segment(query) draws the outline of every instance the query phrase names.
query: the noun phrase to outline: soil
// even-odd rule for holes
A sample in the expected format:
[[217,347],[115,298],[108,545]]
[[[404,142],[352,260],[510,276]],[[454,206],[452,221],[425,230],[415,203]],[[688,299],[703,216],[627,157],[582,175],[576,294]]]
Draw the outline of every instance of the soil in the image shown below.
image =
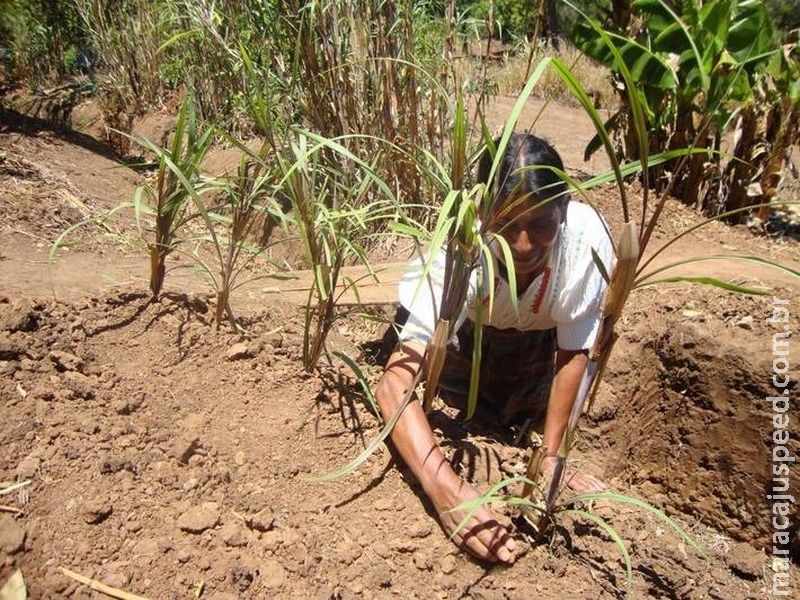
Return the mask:
[[[496,508],[513,526],[521,550],[513,567],[484,565],[459,552],[446,538],[419,487],[383,444],[351,475],[323,482],[314,479],[342,467],[377,436],[381,428],[348,368],[336,359],[309,374],[301,367],[303,272],[293,284],[257,283],[243,288],[234,300],[245,333],[215,327],[210,289],[189,270],[169,272],[163,298],[150,302],[145,254],[118,241],[135,230],[131,221],[75,232],[76,245],[47,260],[49,245],[66,227],[131,199],[141,178],[86,133],[53,131],[8,113],[0,124],[0,418],[0,491],[17,482],[31,482],[0,498],[0,585],[20,568],[31,598],[105,598],[65,574],[63,568],[142,596],[154,598],[623,598],[626,571],[616,542],[594,522],[564,514],[551,544],[535,543],[509,506]],[[606,500],[591,508],[618,532],[630,553],[633,570],[631,598],[765,598],[772,591],[771,459],[772,445],[772,334],[783,330],[768,321],[772,297],[744,296],[677,282],[635,291],[618,329],[621,335],[596,402],[583,423],[573,461],[603,478],[614,489],[662,509],[702,544],[704,559],[650,512]],[[513,445],[513,435],[479,419],[467,422],[443,403],[436,404],[430,418],[445,450],[460,472],[483,490],[525,468],[531,449]],[[797,270],[800,248],[791,237],[770,238],[715,223],[673,245],[662,263],[698,254],[732,253],[778,259]],[[355,313],[340,321],[331,334],[329,347],[357,359],[371,383],[378,379],[387,320],[393,317],[392,284],[373,289],[368,321]],[[589,125],[570,107],[551,106],[541,122],[573,173],[593,173],[602,166],[582,163],[582,145],[590,136]],[[798,298],[796,277],[730,259],[684,272],[732,279],[744,285],[769,287],[776,297],[789,300],[792,330]],[[690,209],[670,201],[654,239],[658,242],[701,221]],[[619,226],[615,189],[602,189],[594,196],[615,231]],[[797,416],[790,413],[790,452],[798,454]],[[789,489],[800,490],[800,476],[793,465]],[[798,591],[798,568],[791,566],[791,590]],[[790,516],[796,533],[800,518],[796,503]],[[512,102],[500,100],[496,114],[501,116]],[[792,395],[798,371],[792,366]],[[523,116],[532,121],[536,105]]]

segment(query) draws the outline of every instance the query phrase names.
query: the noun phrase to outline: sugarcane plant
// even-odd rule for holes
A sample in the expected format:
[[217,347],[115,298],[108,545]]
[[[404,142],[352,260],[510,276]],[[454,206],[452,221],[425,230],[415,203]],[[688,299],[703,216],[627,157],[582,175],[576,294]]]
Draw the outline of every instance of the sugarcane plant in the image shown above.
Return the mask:
[[[595,255],[595,262],[608,284],[602,307],[602,319],[600,331],[589,355],[589,362],[583,383],[575,401],[566,432],[557,450],[555,470],[545,476],[542,472],[542,460],[548,449],[540,448],[532,453],[525,475],[500,482],[481,498],[452,509],[468,511],[462,523],[466,524],[476,508],[489,502],[504,502],[518,508],[528,524],[534,528],[536,539],[543,539],[562,516],[572,516],[596,525],[614,541],[626,563],[628,590],[632,574],[630,555],[620,534],[606,521],[585,507],[598,499],[637,506],[660,519],[702,556],[702,549],[674,520],[648,503],[628,495],[607,491],[565,496],[567,461],[574,443],[580,416],[590,409],[618,335],[616,328],[632,290],[660,283],[686,282],[713,286],[725,290],[743,294],[764,295],[769,292],[706,276],[664,276],[670,269],[695,262],[722,259],[745,260],[774,267],[799,278],[797,271],[759,257],[728,255],[696,256],[652,268],[652,262],[680,238],[709,223],[752,208],[742,208],[712,217],[667,241],[646,259],[642,257],[668,199],[669,186],[661,195],[649,213],[649,168],[672,160],[684,166],[694,156],[708,150],[692,145],[650,155],[644,116],[653,110],[637,90],[636,83],[616,42],[593,21],[587,18],[587,22],[613,57],[628,94],[627,100],[637,140],[638,160],[620,165],[611,137],[585,90],[567,67],[556,58],[551,61],[552,68],[556,71],[595,124],[598,140],[605,149],[612,167],[611,171],[581,184],[562,174],[573,190],[591,203],[589,192],[595,185],[616,181],[624,223],[615,244],[615,265],[610,276]],[[626,176],[637,174],[643,179],[641,217],[638,223],[632,218],[625,182]],[[639,46],[640,59],[637,66],[653,60],[661,68],[670,68],[658,56]],[[510,489],[516,484],[521,484],[521,493],[498,493],[504,489]]]
[[176,250],[181,241],[179,234],[186,224],[197,217],[197,213],[193,210],[194,202],[202,192],[205,181],[200,171],[202,162],[215,138],[214,128],[210,126],[200,131],[192,93],[187,93],[178,115],[170,147],[162,147],[147,139],[137,136],[131,136],[137,143],[155,155],[156,173],[154,182],[140,186],[136,189],[133,206],[140,231],[144,232],[142,217],[151,215],[154,221],[153,239],[147,243],[150,260],[150,289],[153,300],[158,299],[164,283],[167,257]]
[[[213,287],[216,295],[215,321],[218,329],[225,318],[234,330],[238,325],[231,301],[231,294],[240,286],[260,278],[280,276],[273,270],[256,269],[254,274],[247,273],[259,258],[270,267],[277,267],[267,252],[275,242],[269,238],[276,227],[285,221],[283,208],[275,193],[275,183],[277,176],[274,165],[268,161],[271,145],[265,141],[254,156],[243,152],[235,172],[209,180],[207,186],[210,193],[194,197],[196,213],[204,221],[205,229],[194,238],[196,245],[190,257]],[[203,248],[211,244],[211,258],[207,258]],[[204,197],[213,199],[208,203]],[[255,231],[260,225],[261,233]]]
[[343,314],[336,311],[343,293],[358,292],[358,286],[364,282],[343,277],[342,267],[355,261],[367,268],[366,279],[378,281],[362,244],[375,222],[391,222],[397,204],[392,191],[375,173],[374,164],[358,158],[344,146],[342,137],[329,139],[296,127],[284,151],[277,154],[276,161],[279,177],[277,188],[290,202],[295,226],[302,244],[306,261],[313,273],[313,280],[309,290],[305,317],[303,347],[303,366],[309,372],[313,370],[324,352],[327,335],[333,325]]

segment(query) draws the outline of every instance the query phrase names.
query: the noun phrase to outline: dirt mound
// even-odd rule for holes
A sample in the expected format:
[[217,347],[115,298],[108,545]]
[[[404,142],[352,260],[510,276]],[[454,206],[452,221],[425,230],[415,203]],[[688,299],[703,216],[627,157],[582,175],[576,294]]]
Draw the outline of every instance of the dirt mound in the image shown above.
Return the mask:
[[[688,291],[673,291],[672,298],[677,308],[655,305],[625,334],[607,380],[614,391],[615,405],[604,404],[608,422],[611,452],[615,453],[621,479],[650,500],[673,507],[685,515],[726,533],[732,538],[772,551],[771,503],[766,497],[772,490],[773,409],[766,398],[776,393],[772,383],[772,326],[764,320],[770,314],[764,298],[726,297],[722,307],[719,298],[707,297]],[[790,490],[800,487],[800,472],[791,471]],[[788,448],[794,456],[800,449],[797,438],[790,439]],[[795,507],[792,518],[795,531],[800,521],[800,511]],[[627,428],[619,428],[620,422],[632,424]],[[779,296],[789,290],[775,290]]]

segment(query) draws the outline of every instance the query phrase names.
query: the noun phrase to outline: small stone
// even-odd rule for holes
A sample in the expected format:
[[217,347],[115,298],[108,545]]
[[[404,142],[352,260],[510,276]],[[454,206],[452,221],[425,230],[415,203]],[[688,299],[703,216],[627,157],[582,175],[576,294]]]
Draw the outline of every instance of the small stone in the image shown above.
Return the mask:
[[413,557],[413,562],[416,568],[423,571],[428,571],[432,570],[432,562],[430,557],[426,553],[420,552],[416,552]]
[[131,414],[137,410],[142,406],[144,395],[142,394],[135,397],[124,397],[113,402],[112,407],[116,414],[125,416]]
[[0,515],[0,550],[8,554],[14,554],[24,549],[27,533],[12,517],[4,515]]
[[239,360],[251,357],[250,350],[248,344],[243,342],[240,342],[230,347],[226,352],[226,359],[230,361]]
[[112,514],[113,508],[107,498],[93,498],[85,503],[82,510],[84,520],[88,524],[98,524],[107,518]]
[[247,462],[245,453],[242,450],[238,451],[234,454],[234,462],[236,466],[244,466]]
[[451,574],[456,571],[457,566],[457,562],[455,557],[451,554],[447,554],[439,560],[439,567],[442,573],[447,575]]
[[283,542],[283,536],[280,530],[274,529],[263,534],[260,539],[262,545],[265,551],[273,552],[277,552]]
[[275,518],[273,511],[269,508],[265,508],[260,511],[246,518],[246,524],[252,529],[262,532],[266,532],[272,529],[274,524]]
[[199,505],[189,509],[178,518],[177,524],[180,530],[190,533],[198,534],[217,525],[220,518],[220,510],[217,502],[204,502]]
[[238,524],[234,522],[224,524],[220,531],[220,537],[227,546],[232,547],[242,547],[247,545],[247,540]]
[[129,564],[127,561],[116,561],[106,565],[104,571],[103,582],[107,585],[118,588],[126,588],[130,582],[131,578],[131,574],[128,572]]
[[415,538],[424,538],[429,536],[432,532],[432,528],[430,522],[420,522],[413,524],[409,531],[410,537]]
[[268,344],[272,345],[273,349],[278,348],[282,346],[284,341],[284,337],[280,331],[274,331],[264,336],[265,340]]
[[746,330],[753,330],[754,317],[752,315],[748,315],[743,317],[736,322],[736,326]]
[[338,543],[335,549],[335,555],[340,564],[349,566],[361,556],[363,552],[360,545],[351,540],[343,540]]
[[70,371],[63,374],[63,382],[66,388],[72,392],[76,396],[89,401],[95,397],[95,391],[98,386],[96,380],[81,373],[76,371]]
[[273,590],[282,587],[286,581],[286,572],[282,565],[275,560],[269,559],[265,559],[261,564],[260,570],[262,575],[261,580],[263,586],[267,589]]
[[258,355],[262,351],[264,347],[264,341],[257,339],[250,341],[247,345],[247,352],[249,357],[253,357]]
[[183,564],[189,561],[192,557],[191,551],[187,548],[180,548],[176,553],[176,558],[179,562]]
[[42,462],[40,457],[34,451],[22,460],[16,467],[15,474],[18,480],[23,480],[32,479],[39,471]]
[[387,559],[391,555],[391,551],[387,544],[379,541],[372,545],[372,549],[376,555],[377,555],[381,558]]
[[56,367],[57,370],[64,372],[81,372],[84,364],[82,359],[75,355],[67,352],[56,350],[54,350],[49,353],[49,357]]

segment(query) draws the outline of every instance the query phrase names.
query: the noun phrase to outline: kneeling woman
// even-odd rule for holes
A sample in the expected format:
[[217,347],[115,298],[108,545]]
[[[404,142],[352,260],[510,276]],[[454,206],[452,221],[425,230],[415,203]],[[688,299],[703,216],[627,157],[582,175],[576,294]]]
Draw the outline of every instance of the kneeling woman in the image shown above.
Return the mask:
[[[530,134],[515,134],[508,144],[498,176],[489,230],[503,237],[510,248],[517,285],[517,311],[513,306],[503,254],[498,247],[493,255],[495,282],[484,281],[483,289],[495,288],[492,312],[482,311],[483,338],[479,401],[495,406],[507,422],[521,416],[544,416],[543,445],[552,450],[558,449],[588,362],[588,353],[599,330],[601,299],[606,286],[591,254],[594,250],[610,273],[613,248],[600,217],[589,206],[568,200],[566,186],[549,166],[563,171],[562,159],[548,143]],[[410,314],[400,334],[400,343],[390,358],[376,392],[378,403],[385,419],[394,415],[422,366],[423,354],[435,327],[435,307],[441,298],[445,257],[438,256],[421,286],[422,266],[414,263],[400,282],[400,301]],[[452,534],[463,515],[448,510],[480,494],[455,472],[439,448],[420,402],[415,397],[406,407],[391,434],[394,444],[434,505],[446,531]],[[439,385],[450,392],[467,393],[476,305],[487,298],[477,298],[476,273],[488,274],[487,268],[474,270],[464,313],[456,322],[457,334],[451,342]],[[481,508],[453,539],[459,546],[482,560],[512,562],[515,541],[487,508]],[[591,476],[576,474],[568,484],[578,490],[600,489],[603,485]],[[487,152],[480,162],[478,176],[483,183],[488,183],[491,161]],[[553,470],[556,458],[550,456],[542,463],[545,470]]]

